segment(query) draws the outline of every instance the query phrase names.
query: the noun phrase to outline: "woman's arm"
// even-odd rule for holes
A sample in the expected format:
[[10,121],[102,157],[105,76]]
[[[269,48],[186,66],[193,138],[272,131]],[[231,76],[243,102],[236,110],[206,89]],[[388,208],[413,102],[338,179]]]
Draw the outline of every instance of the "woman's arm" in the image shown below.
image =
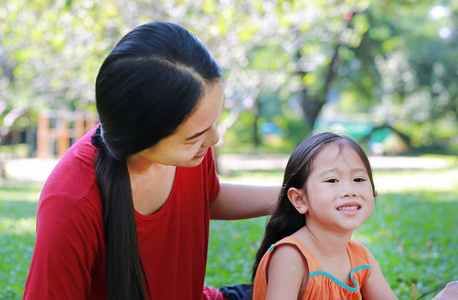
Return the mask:
[[361,292],[364,299],[373,299],[378,300],[376,299],[385,300],[398,299],[388,284],[384,277],[380,267],[376,260],[370,251],[367,250],[371,260],[372,269],[370,274],[368,278],[362,287]]
[[226,184],[222,183],[220,186],[220,190],[215,200],[211,202],[210,206],[211,216],[212,219],[228,220],[252,218],[271,214],[276,205],[281,186],[272,187],[264,186],[254,186],[244,185]]
[[[102,226],[91,204],[83,198],[77,203],[58,196],[51,196],[40,200],[37,216],[37,233],[34,251],[30,269],[26,283],[23,299],[85,299],[92,293],[91,286],[96,286],[100,295],[107,295],[101,278],[106,279],[102,272],[106,272],[104,263],[96,265],[98,253],[104,247]],[[98,273],[99,281],[92,278],[92,272]]]

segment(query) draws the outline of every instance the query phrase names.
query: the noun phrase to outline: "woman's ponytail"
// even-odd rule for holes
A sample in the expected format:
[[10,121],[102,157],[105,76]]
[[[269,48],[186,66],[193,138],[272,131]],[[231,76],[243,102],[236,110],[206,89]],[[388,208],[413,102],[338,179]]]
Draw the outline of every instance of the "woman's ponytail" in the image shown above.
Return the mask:
[[133,300],[134,299],[147,299],[143,282],[144,278],[142,265],[139,253],[136,228],[135,216],[130,181],[126,161],[117,159],[111,155],[107,146],[104,142],[103,137],[100,133],[100,125],[92,137],[92,144],[98,148],[95,161],[95,171],[97,183],[102,199],[104,220],[105,238],[107,250],[107,299]]

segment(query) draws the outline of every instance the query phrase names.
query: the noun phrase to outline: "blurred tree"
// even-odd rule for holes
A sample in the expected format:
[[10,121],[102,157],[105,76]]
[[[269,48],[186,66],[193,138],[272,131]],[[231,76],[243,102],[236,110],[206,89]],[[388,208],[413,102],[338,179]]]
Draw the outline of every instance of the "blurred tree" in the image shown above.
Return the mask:
[[[208,46],[223,68],[227,109],[219,125],[222,138],[243,112],[250,112],[254,117],[244,119],[251,120],[252,140],[259,141],[258,124],[267,120],[265,114],[269,106],[276,107],[278,116],[269,116],[269,120],[284,129],[285,134],[298,129],[296,121],[301,118],[306,121],[307,130],[312,130],[323,107],[328,103],[337,101],[342,112],[372,112],[381,116],[382,123],[376,126],[390,126],[399,132],[412,137],[413,144],[432,143],[452,136],[457,125],[457,9],[457,2],[428,0],[420,3],[400,0],[383,1],[257,0],[250,1],[234,0],[215,1],[159,0],[153,3],[145,0],[109,0],[102,3],[91,0],[50,1],[0,0],[0,141],[19,118],[27,112],[35,112],[45,107],[94,110],[93,83],[101,62],[122,35],[139,24],[156,20],[172,21],[189,28]],[[274,95],[264,104],[262,94]]]
[[[355,51],[360,71],[349,75],[355,88],[364,92],[358,94],[362,99],[366,99],[365,94],[369,96],[369,103],[383,115],[382,122],[374,128],[387,127],[398,133],[407,145],[415,147],[433,145],[445,148],[457,131],[458,125],[458,70],[456,64],[458,57],[458,31],[458,5],[453,2],[443,2],[439,4],[435,1],[424,1],[420,3],[410,4],[392,1],[384,6],[373,4],[366,13],[371,26],[360,47]],[[344,88],[349,92],[350,88],[347,84]],[[360,76],[364,76],[364,80],[360,80]]]
[[[223,1],[206,0],[198,2],[189,0],[174,1],[159,1],[154,5],[147,1],[140,0],[123,1],[119,0],[118,5],[125,21],[160,19],[179,23],[196,32],[217,58],[225,71],[225,81],[226,107],[231,111],[221,122],[219,128],[222,136],[237,119],[241,111],[250,110],[255,114],[259,111],[258,95],[263,90],[275,91],[281,88],[287,100],[299,101],[307,126],[312,129],[330,88],[339,59],[340,46],[358,46],[362,36],[367,29],[364,18],[354,18],[355,14],[367,8],[369,1],[342,1],[336,2],[314,1],[243,1],[239,0]],[[257,142],[257,122],[258,118],[254,118],[253,131],[253,140]]]
[[[218,127],[221,137],[221,144],[228,129],[236,122],[243,111],[256,112],[258,95],[266,83],[266,79],[273,77],[275,74],[262,73],[250,66],[249,53],[266,47],[266,40],[278,34],[276,30],[277,25],[275,1],[245,1],[241,0],[219,1],[212,0],[198,1],[189,0],[171,1],[166,0],[156,1],[154,5],[145,0],[131,1],[118,0],[118,5],[125,8],[121,10],[124,20],[137,20],[141,22],[156,20],[162,20],[174,22],[186,27],[193,32],[206,44],[210,51],[217,59],[224,71],[224,86],[226,99],[225,106],[228,111],[221,120]],[[256,117],[252,126],[254,132],[253,141],[257,141]],[[124,9],[127,7],[134,7],[134,9]]]
[[385,65],[393,66],[382,73],[384,82],[389,81],[395,73],[399,79],[396,84],[392,84],[391,97],[393,124],[411,134],[413,146],[434,146],[443,148],[458,131],[458,41],[458,3],[450,1],[450,7],[440,5],[436,6],[417,6],[418,16],[408,18],[406,12],[406,22],[400,24],[402,46],[392,50],[385,59]]
[[289,32],[289,50],[295,65],[293,75],[298,76],[296,80],[292,77],[292,82],[298,83],[298,87],[290,90],[298,92],[301,105],[309,128],[313,129],[319,113],[328,99],[330,90],[336,75],[339,66],[351,57],[346,56],[343,49],[347,47],[355,47],[359,46],[362,36],[368,30],[368,25],[363,15],[358,14],[369,6],[369,1],[343,1],[328,3],[321,1],[295,1],[290,8],[289,21],[285,23]]
[[102,59],[119,37],[120,33],[124,26],[117,17],[118,13],[117,6],[111,1],[98,2],[89,0],[53,1],[1,0],[0,5],[0,132],[0,143],[19,118],[29,112],[34,113],[45,107],[76,109],[93,109],[93,83]]

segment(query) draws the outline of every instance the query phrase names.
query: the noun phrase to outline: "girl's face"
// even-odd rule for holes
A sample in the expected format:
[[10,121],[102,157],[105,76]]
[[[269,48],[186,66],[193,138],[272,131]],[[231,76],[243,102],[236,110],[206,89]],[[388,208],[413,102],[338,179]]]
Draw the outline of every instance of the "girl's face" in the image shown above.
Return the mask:
[[353,231],[366,221],[370,215],[374,204],[374,193],[367,170],[363,162],[355,150],[346,144],[341,148],[337,145],[328,145],[317,155],[313,163],[313,169],[307,180],[307,184],[305,188],[305,197],[307,211],[305,212],[307,226],[319,226],[326,230],[332,229],[341,232]]
[[196,109],[180,126],[175,133],[168,137],[163,139],[155,146],[144,150],[134,155],[152,162],[164,165],[191,167],[199,165],[205,156],[209,148],[217,143],[219,139],[216,124],[220,117],[224,101],[224,97],[221,82],[216,83],[206,84],[206,93],[200,101]]

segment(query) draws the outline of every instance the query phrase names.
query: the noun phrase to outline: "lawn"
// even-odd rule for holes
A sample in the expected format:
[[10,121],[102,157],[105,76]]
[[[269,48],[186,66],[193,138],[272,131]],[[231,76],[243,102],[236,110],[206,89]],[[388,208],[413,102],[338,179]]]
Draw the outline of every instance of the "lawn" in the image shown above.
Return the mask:
[[[441,170],[417,171],[375,171],[375,180],[379,194],[377,201],[377,207],[370,219],[354,234],[354,239],[361,241],[370,249],[378,260],[390,285],[400,299],[412,299],[411,287],[414,283],[418,289],[417,297],[452,280],[458,280],[458,236],[455,231],[458,226],[458,169],[454,167]],[[0,299],[21,299],[34,244],[37,200],[42,186],[40,183],[22,183],[7,181],[0,188]],[[252,262],[264,230],[267,218],[235,221],[212,221],[210,239],[206,284],[216,287],[249,282]],[[261,184],[281,184],[282,171],[234,172],[231,177],[221,177],[221,181],[226,182]],[[437,292],[429,294],[421,299],[431,299]]]
[[24,184],[16,183],[5,183],[0,189],[0,299],[22,299],[23,290],[33,250],[35,239],[35,230],[37,202],[42,185],[33,183]]

